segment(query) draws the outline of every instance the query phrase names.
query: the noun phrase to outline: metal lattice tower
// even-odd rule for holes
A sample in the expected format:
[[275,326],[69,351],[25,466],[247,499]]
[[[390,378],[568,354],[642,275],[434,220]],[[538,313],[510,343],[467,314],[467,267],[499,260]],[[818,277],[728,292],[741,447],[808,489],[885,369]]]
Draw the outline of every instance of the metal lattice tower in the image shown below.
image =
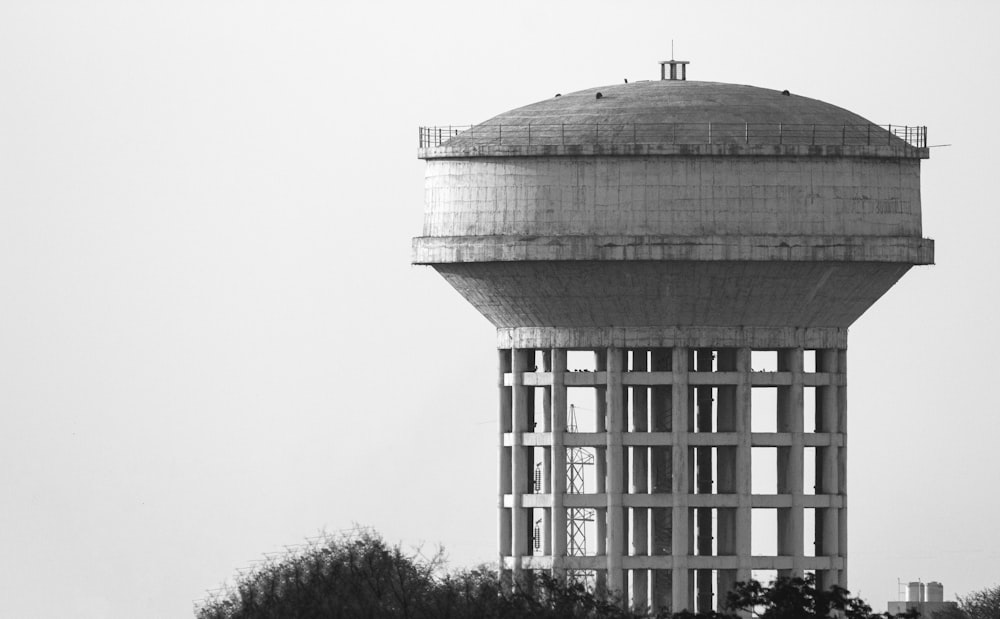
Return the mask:
[[[594,521],[592,510],[585,508],[571,508],[567,510],[568,533],[568,543],[567,552],[569,556],[585,556],[587,552],[586,531],[587,523]],[[579,447],[569,447],[567,451],[567,494],[585,494],[585,467],[594,466],[594,455],[592,451]],[[575,405],[570,405],[567,432],[574,433],[578,431]]]
[[[672,611],[713,609],[733,584],[765,569],[787,577],[815,571],[819,587],[847,586],[847,329],[913,265],[933,264],[934,242],[921,236],[920,163],[928,157],[925,127],[878,126],[842,108],[791,93],[739,85],[687,81],[685,61],[668,61],[670,78],[589,89],[512,110],[471,128],[421,128],[419,156],[426,161],[424,235],[414,240],[414,263],[430,265],[497,327],[499,411],[498,553],[503,571],[546,570],[558,575],[586,572],[633,604]],[[567,402],[571,389],[587,390],[596,403],[584,433],[572,430],[579,412]],[[777,479],[767,492],[752,492],[758,454],[775,462],[763,476]],[[568,372],[566,356],[584,351],[596,360],[593,371]],[[775,550],[754,555],[750,541],[757,532],[777,537]],[[589,465],[594,471],[592,486],[581,482]]]

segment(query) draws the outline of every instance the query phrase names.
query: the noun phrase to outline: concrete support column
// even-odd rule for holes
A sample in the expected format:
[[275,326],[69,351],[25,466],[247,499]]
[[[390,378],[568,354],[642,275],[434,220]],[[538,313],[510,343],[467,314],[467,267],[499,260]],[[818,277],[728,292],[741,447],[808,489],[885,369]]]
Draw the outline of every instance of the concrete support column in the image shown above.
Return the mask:
[[505,506],[505,496],[512,494],[512,465],[511,448],[505,445],[505,436],[512,431],[512,389],[505,385],[505,375],[511,371],[511,349],[499,349],[498,354],[499,375],[498,379],[499,397],[498,420],[499,429],[498,500],[498,543],[499,565],[502,574],[505,570],[505,557],[513,556],[512,545],[512,532],[511,509]]
[[[631,510],[632,517],[631,528],[631,555],[640,556],[648,555],[648,508],[636,507]],[[632,494],[648,494],[648,447],[631,447],[632,476],[630,490]],[[648,388],[635,386],[632,390],[632,425],[630,429],[632,433],[647,433],[649,428]],[[637,569],[631,571],[631,582],[632,602],[634,606],[648,608],[650,604],[648,597],[648,571],[644,569]],[[631,371],[644,373],[647,369],[647,350],[634,350]]]
[[[596,422],[595,424],[596,432],[607,432],[607,416],[608,400],[606,384],[604,385],[599,384],[596,386],[595,401]],[[596,372],[606,372],[608,368],[608,355],[607,350],[594,351],[595,369]]]
[[607,379],[607,429],[606,437],[607,477],[606,487],[607,507],[607,588],[613,592],[624,592],[623,552],[625,547],[623,498],[625,473],[623,468],[624,458],[622,436],[624,429],[624,421],[622,375],[625,351],[618,348],[607,348]]
[[[716,490],[718,494],[737,495],[737,446],[720,446],[717,450],[717,471]],[[734,506],[717,509],[717,556],[737,556],[737,510]],[[717,391],[716,415],[716,430],[721,433],[737,433],[737,386],[732,384],[719,387]],[[737,581],[737,569],[719,569],[717,573],[716,600],[716,610],[721,610],[721,605],[727,593],[733,590]],[[735,349],[728,348],[718,350],[717,372],[735,373],[737,369],[737,353]]]
[[791,434],[790,447],[778,447],[777,469],[778,493],[791,496],[791,507],[778,509],[778,555],[792,558],[792,569],[779,571],[779,577],[802,577],[804,573],[804,497],[803,493],[804,479],[803,358],[803,350],[798,348],[779,350],[779,371],[791,373],[791,386],[778,388],[778,402],[777,429],[779,433]]
[[671,608],[673,612],[679,612],[685,609],[694,610],[690,594],[689,561],[690,528],[689,523],[689,495],[690,491],[688,433],[691,429],[688,422],[689,414],[689,390],[688,386],[689,352],[686,347],[674,347],[672,351],[672,413],[673,443],[672,448],[673,474],[672,541],[672,599]]
[[[816,406],[816,432],[831,435],[831,445],[817,448],[816,465],[816,493],[835,497],[840,494],[838,455],[839,449],[835,443],[840,430],[839,421],[838,393],[839,387],[838,356],[836,348],[817,351],[817,371],[828,374],[830,378],[830,384],[818,388],[818,396]],[[835,507],[816,509],[815,530],[816,534],[816,556],[836,558],[840,554],[839,539],[839,509]],[[817,575],[817,586],[826,591],[835,584],[841,585],[840,570],[835,568],[828,570],[818,570]]]
[[[603,556],[607,555],[608,549],[607,533],[608,529],[608,511],[606,507],[599,507],[594,509],[596,537],[595,549],[596,555]],[[595,492],[599,494],[607,493],[608,463],[606,440],[604,447],[594,447],[595,459]],[[595,397],[596,432],[602,433],[607,431],[607,395],[605,386],[597,385]],[[607,372],[607,351],[603,350],[594,350],[595,372]],[[597,569],[596,574],[596,582],[598,590],[607,591],[607,569]]]
[[[650,492],[657,494],[671,494],[673,489],[673,464],[671,447],[657,446],[650,448]],[[673,513],[671,507],[659,507],[651,509],[651,526],[650,553],[655,556],[672,556],[672,531]],[[672,386],[653,386],[650,391],[650,407],[651,431],[659,433],[670,433],[673,427]],[[672,577],[672,569],[655,569],[652,574],[650,597],[652,611],[656,612],[664,608],[670,608],[673,600]],[[651,351],[651,371],[656,372],[672,372],[672,353],[669,349],[657,348]]]
[[515,349],[513,353],[512,366],[513,412],[513,429],[511,437],[512,459],[512,551],[515,574],[521,571],[523,557],[530,554],[531,510],[523,506],[523,497],[529,490],[529,484],[532,474],[532,448],[523,446],[523,433],[530,431],[528,388],[524,386],[524,373],[529,366],[529,350]]
[[[602,433],[607,431],[607,409],[608,405],[606,384],[597,386],[595,390],[595,432]],[[606,447],[595,447],[595,491],[599,494],[605,493],[607,485],[607,462]],[[607,523],[601,515],[602,509],[597,509],[598,541],[598,554],[604,554],[605,542],[604,528]],[[596,372],[607,372],[607,351],[594,351]]]
[[737,383],[736,388],[736,432],[737,436],[736,457],[736,487],[737,497],[736,520],[736,552],[738,559],[736,580],[747,582],[752,577],[751,529],[752,505],[751,462],[752,458],[751,407],[751,348],[742,347],[736,350]]
[[565,443],[565,434],[567,427],[567,393],[565,383],[566,361],[566,349],[554,349],[551,353],[551,363],[549,367],[552,374],[551,399],[551,428],[552,434],[550,482],[551,494],[551,552],[554,576],[561,579],[565,577],[564,563],[567,550],[567,515],[564,503],[567,487],[567,459]]
[[[695,447],[697,464],[696,481],[696,492],[700,495],[712,495],[714,490],[713,459],[713,448],[708,446]],[[697,533],[696,550],[698,556],[713,556],[713,519],[712,508],[699,506],[696,510]],[[713,433],[713,387],[696,387],[695,394],[697,404],[696,427],[698,433]],[[697,569],[696,574],[697,598],[697,612],[705,612],[714,608],[713,589],[713,575],[711,569]],[[714,352],[710,349],[699,349],[696,354],[696,372],[712,372]]]
[[838,425],[842,440],[842,444],[838,450],[838,469],[839,493],[842,499],[842,507],[839,511],[839,530],[838,539],[840,556],[843,562],[843,567],[840,574],[840,586],[848,588],[848,530],[847,463],[847,349],[838,349],[837,354],[837,366],[838,382],[837,397]]

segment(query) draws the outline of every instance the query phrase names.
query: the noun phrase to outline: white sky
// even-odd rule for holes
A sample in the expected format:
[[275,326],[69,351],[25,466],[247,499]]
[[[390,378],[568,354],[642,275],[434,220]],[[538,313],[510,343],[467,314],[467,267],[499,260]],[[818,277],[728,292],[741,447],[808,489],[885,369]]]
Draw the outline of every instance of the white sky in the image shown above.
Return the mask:
[[690,60],[689,78],[786,89],[848,108],[878,123],[928,125],[933,156],[922,164],[925,236],[937,239],[937,266],[915,269],[852,328],[850,362],[850,588],[881,610],[896,596],[896,579],[941,580],[948,597],[1000,581],[998,405],[992,394],[997,381],[998,227],[996,125],[999,4],[987,2],[672,3],[668,2],[316,2],[95,0],[6,1],[0,12],[0,617],[189,617],[193,602],[248,562],[319,532],[366,524],[405,544],[444,544],[457,567],[491,559],[495,552],[495,342],[493,329],[429,268],[410,267],[410,239],[421,230],[423,163],[416,158],[418,124],[467,124],[558,93],[656,76],[674,38],[678,57]]

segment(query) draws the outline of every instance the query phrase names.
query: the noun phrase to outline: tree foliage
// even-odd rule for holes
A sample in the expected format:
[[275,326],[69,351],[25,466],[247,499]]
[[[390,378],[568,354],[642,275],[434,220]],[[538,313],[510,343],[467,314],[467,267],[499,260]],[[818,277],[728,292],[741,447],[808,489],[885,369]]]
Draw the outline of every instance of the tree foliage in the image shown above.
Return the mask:
[[974,591],[964,596],[957,596],[959,607],[970,619],[1000,619],[1000,585],[996,585],[978,591]]
[[391,546],[375,533],[364,531],[348,535],[324,537],[304,549],[265,563],[237,578],[236,582],[209,597],[197,611],[197,619],[432,619],[556,619],[585,618],[638,619],[644,615],[625,610],[616,598],[591,593],[581,583],[560,581],[542,572],[515,582],[503,583],[495,569],[485,567],[448,573],[444,571],[441,552],[430,558],[406,553],[397,545]]
[[904,618],[914,619],[918,613],[910,612],[896,615],[873,613],[871,607],[860,598],[850,596],[849,591],[836,585],[826,591],[815,588],[815,575],[809,574],[804,578],[780,578],[767,587],[756,581],[737,583],[735,590],[728,594],[725,605],[730,610],[751,612],[762,619],[807,619],[837,616],[847,619]]
[[[502,579],[495,569],[487,567],[447,572],[441,551],[428,558],[388,544],[372,531],[360,530],[352,534],[323,537],[304,548],[267,562],[239,576],[231,585],[210,596],[197,610],[198,619],[635,619],[652,617],[643,610],[628,609],[618,597],[593,591],[572,579],[561,580],[542,572],[527,571],[520,579]],[[763,619],[804,619],[837,616],[847,619],[871,619],[891,616],[872,614],[869,606],[838,586],[826,592],[817,590],[812,575],[804,579],[780,579],[768,587],[754,581],[739,584],[726,598],[728,613],[747,612]],[[677,612],[662,611],[655,615],[657,619],[734,619],[737,614]],[[997,615],[974,616],[994,619]]]
[[257,619],[287,617],[315,618],[342,617],[413,617],[412,609],[421,604],[432,581],[433,562],[420,562],[404,554],[399,547],[391,547],[375,534],[366,531],[342,537],[325,537],[302,550],[296,551],[280,559],[271,560],[239,576],[236,583],[213,595],[197,612],[198,619]]

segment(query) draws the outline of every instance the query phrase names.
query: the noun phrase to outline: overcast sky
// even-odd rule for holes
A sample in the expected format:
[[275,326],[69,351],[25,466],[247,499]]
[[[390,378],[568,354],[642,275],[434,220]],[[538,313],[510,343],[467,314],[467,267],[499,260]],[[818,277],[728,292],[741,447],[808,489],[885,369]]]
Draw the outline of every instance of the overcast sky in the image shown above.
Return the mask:
[[998,411],[998,227],[996,118],[999,4],[988,2],[705,2],[281,2],[201,0],[41,1],[0,3],[0,617],[118,618],[190,616],[193,602],[251,561],[318,533],[365,524],[406,545],[444,543],[456,567],[492,559],[496,550],[495,330],[428,268],[410,266],[410,239],[421,231],[423,163],[416,158],[418,125],[475,123],[511,108],[588,87],[655,78],[674,38],[677,57],[690,60],[689,78],[785,89],[851,109],[875,123],[929,125],[932,156],[922,166],[925,235],[937,241],[937,266],[915,268],[850,330],[850,588],[881,610],[896,596],[896,578],[943,581],[946,597],[1000,582]]

